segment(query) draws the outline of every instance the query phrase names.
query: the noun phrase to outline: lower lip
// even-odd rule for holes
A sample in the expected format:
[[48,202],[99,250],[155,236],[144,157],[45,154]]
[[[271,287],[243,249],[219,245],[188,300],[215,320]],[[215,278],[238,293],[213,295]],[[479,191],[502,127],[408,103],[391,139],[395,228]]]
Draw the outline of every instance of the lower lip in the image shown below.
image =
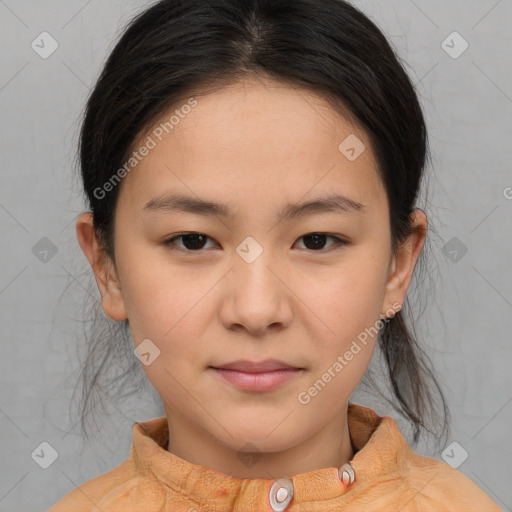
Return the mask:
[[287,369],[258,373],[251,373],[227,369],[212,368],[214,371],[232,384],[243,390],[254,391],[268,391],[273,389],[301,373],[301,369]]

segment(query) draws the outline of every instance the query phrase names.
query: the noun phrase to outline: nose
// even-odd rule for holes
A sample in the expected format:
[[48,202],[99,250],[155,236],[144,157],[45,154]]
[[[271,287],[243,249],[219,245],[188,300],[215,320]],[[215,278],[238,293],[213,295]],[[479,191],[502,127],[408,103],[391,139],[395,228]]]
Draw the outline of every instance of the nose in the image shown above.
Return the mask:
[[293,294],[290,289],[291,283],[277,263],[270,250],[263,250],[259,256],[253,260],[234,255],[232,269],[226,277],[221,314],[222,323],[227,329],[244,330],[256,336],[260,336],[271,330],[283,329],[290,324],[292,317],[292,306],[291,302]]

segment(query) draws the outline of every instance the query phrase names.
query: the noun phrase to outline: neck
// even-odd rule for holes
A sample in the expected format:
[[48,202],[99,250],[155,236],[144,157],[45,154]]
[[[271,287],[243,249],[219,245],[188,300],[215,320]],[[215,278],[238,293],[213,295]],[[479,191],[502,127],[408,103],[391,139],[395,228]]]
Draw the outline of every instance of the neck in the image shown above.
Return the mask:
[[267,479],[276,479],[330,467],[339,467],[353,458],[355,454],[351,443],[347,417],[347,409],[346,404],[323,428],[301,442],[293,444],[293,440],[288,440],[283,448],[277,450],[259,451],[250,447],[261,443],[248,440],[239,441],[239,445],[246,449],[237,450],[219,441],[209,433],[196,428],[175,412],[166,407],[167,418],[169,427],[169,438],[167,450],[181,458],[194,464],[201,465],[233,477],[248,479],[262,478]]

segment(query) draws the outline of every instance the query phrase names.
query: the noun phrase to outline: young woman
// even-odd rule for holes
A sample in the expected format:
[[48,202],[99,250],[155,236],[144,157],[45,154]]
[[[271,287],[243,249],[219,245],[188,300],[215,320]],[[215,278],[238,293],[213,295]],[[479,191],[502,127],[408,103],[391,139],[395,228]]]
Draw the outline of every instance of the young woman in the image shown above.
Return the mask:
[[[415,205],[424,171],[427,148],[425,122],[414,88],[383,34],[364,14],[342,0],[161,0],[136,17],[116,44],[88,101],[80,139],[81,173],[90,209],[77,219],[78,242],[92,266],[106,316],[129,327],[135,357],[161,398],[166,415],[134,424],[130,455],[122,465],[77,487],[51,508],[49,512],[78,511],[442,511],[496,511],[501,509],[467,477],[443,462],[414,453],[392,418],[348,401],[364,375],[376,346],[383,353],[399,409],[419,433],[434,416],[432,385],[438,389],[401,310],[429,229],[426,214]],[[113,339],[101,340],[106,354],[115,347]]]

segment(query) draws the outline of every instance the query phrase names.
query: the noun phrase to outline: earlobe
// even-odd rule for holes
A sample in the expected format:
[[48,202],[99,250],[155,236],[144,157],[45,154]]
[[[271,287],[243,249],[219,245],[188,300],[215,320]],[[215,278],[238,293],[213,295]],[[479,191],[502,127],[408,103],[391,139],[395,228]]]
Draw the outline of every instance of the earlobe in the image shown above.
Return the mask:
[[392,259],[386,290],[386,294],[383,306],[388,308],[397,303],[402,304],[405,302],[405,297],[410,284],[415,266],[423,247],[427,232],[427,218],[422,210],[416,209],[411,213],[411,223],[412,233],[398,248]]
[[127,316],[119,280],[113,264],[110,258],[105,252],[97,236],[93,223],[93,216],[91,212],[84,212],[78,218],[76,222],[76,229],[78,242],[94,273],[97,284],[102,297],[102,306],[106,315],[115,320],[120,321],[126,320]]

